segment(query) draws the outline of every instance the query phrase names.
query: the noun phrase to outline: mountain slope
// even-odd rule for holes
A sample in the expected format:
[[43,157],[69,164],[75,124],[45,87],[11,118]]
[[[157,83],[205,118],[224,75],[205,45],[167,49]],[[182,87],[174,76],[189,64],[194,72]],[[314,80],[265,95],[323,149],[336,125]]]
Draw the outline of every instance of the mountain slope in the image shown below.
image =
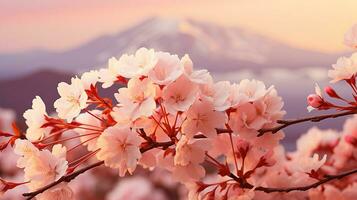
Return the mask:
[[102,36],[80,46],[64,52],[34,51],[17,54],[0,55],[0,78],[29,73],[43,66],[51,66],[52,69],[62,70],[68,72],[77,72],[105,65],[109,57],[114,56],[118,56],[124,53],[135,51],[138,47],[147,47],[178,54],[181,56],[186,53],[189,53],[197,67],[209,69],[211,71],[224,71],[249,68],[255,70],[270,67],[298,68],[304,66],[322,66],[329,65],[336,60],[337,55],[332,55],[289,47],[284,44],[250,32],[237,28],[229,28],[205,22],[201,22],[192,20],[176,20],[156,18],[151,18],[122,32],[112,35]]

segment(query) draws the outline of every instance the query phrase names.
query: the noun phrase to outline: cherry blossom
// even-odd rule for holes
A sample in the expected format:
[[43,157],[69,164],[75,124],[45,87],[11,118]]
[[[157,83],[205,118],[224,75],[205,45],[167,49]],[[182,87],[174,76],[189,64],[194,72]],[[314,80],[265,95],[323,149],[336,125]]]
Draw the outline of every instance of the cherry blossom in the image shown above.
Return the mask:
[[[124,200],[128,199],[133,200],[143,200],[141,199],[150,200],[164,200],[165,198],[163,194],[160,190],[154,188],[154,187],[148,180],[141,177],[134,177],[130,178],[127,178],[121,181],[115,186],[114,190],[109,193],[107,197],[108,200]],[[139,190],[137,189],[140,188]]]
[[185,182],[194,180],[198,180],[204,176],[205,172],[204,168],[200,165],[204,160],[205,152],[209,149],[210,145],[209,141],[204,139],[194,141],[189,139],[185,136],[182,136],[178,143],[176,147],[176,153],[174,157],[174,164],[173,177],[181,182]]
[[334,147],[339,139],[339,135],[336,131],[332,130],[324,130],[326,131],[321,130],[316,127],[312,127],[314,128],[309,129],[307,133],[303,134],[297,141],[296,143],[297,147],[297,151],[299,154],[299,156],[308,156],[312,155],[314,151],[318,149],[320,147]]
[[141,144],[141,140],[138,135],[131,131],[129,127],[112,126],[106,129],[103,133],[98,139],[97,146],[100,150],[97,155],[97,159],[105,161],[105,165],[112,168],[119,168],[119,176],[124,176],[128,170],[131,175],[136,167],[138,161],[141,157],[139,146]]
[[54,106],[55,107],[59,117],[63,119],[65,119],[69,122],[71,122],[74,118],[80,114],[81,110],[87,107],[87,99],[88,97],[84,89],[84,88],[83,84],[79,78],[73,78],[71,79],[71,83],[70,85],[66,83],[62,82],[58,85],[57,89],[59,94],[62,97],[55,101]]
[[193,105],[189,108],[186,114],[186,119],[182,127],[182,131],[189,137],[192,137],[199,132],[203,134],[208,137],[212,137],[217,135],[216,132],[216,128],[223,128],[226,120],[226,115],[222,112],[215,111],[213,104],[211,101],[204,99],[201,100],[197,99]]
[[141,48],[136,51],[135,55],[129,55],[125,54],[121,57],[120,58],[118,62],[118,73],[122,76],[126,78],[137,78],[141,76],[147,76],[148,72],[156,65],[158,61],[158,57],[153,49],[152,49]]
[[184,111],[188,109],[194,102],[198,94],[198,86],[194,83],[188,80],[185,76],[182,76],[174,82],[165,87],[163,93],[163,98],[165,107],[170,113],[174,114],[178,111]]
[[264,83],[260,81],[244,79],[239,83],[238,92],[241,94],[245,95],[248,99],[248,101],[254,101],[264,96],[272,87],[268,89],[266,89],[266,87]]
[[231,86],[230,82],[226,81],[220,81],[216,83],[211,82],[206,85],[204,85],[200,87],[201,91],[203,97],[209,99],[213,102],[215,110],[219,111],[223,111],[230,107],[231,106],[229,101]]
[[52,188],[37,196],[37,199],[40,200],[47,200],[51,199],[62,200],[74,200],[74,197],[72,189],[65,183],[62,183]]
[[304,172],[308,173],[312,171],[317,171],[321,166],[325,164],[327,157],[327,155],[324,155],[319,161],[319,155],[315,153],[312,157],[308,156],[301,156],[296,158],[293,162],[293,167],[298,171]]
[[192,140],[185,136],[182,136],[176,146],[176,153],[174,157],[174,164],[177,165],[185,166],[189,164],[189,163],[193,163],[198,164],[203,162],[204,161],[205,153],[210,147],[210,142],[206,139]]
[[133,121],[140,117],[145,116],[151,116],[156,107],[155,98],[156,88],[149,79],[133,79],[135,78],[129,80],[127,88],[120,88],[117,94],[115,94],[115,98],[117,99],[121,106],[126,108],[124,109],[130,112],[125,114],[129,116]]
[[164,52],[157,52],[157,62],[152,70],[149,71],[148,75],[151,80],[155,83],[159,85],[166,85],[174,81],[180,76],[183,74],[184,69],[177,55],[172,55],[168,53]]
[[357,48],[357,24],[353,25],[345,34],[344,40],[344,44],[348,46],[353,48]]
[[108,64],[108,68],[102,69],[99,70],[99,79],[98,81],[103,83],[102,86],[104,88],[108,88],[112,86],[118,79],[119,75],[120,77],[119,66],[119,61],[115,58],[113,57],[109,59]]
[[95,70],[92,70],[88,72],[84,72],[81,77],[80,79],[81,79],[84,89],[90,89],[91,84],[92,85],[96,85],[97,81],[98,83],[99,77],[99,71]]
[[23,116],[26,120],[26,124],[28,128],[26,132],[26,138],[30,140],[31,141],[36,141],[41,139],[50,132],[48,128],[42,128],[42,127],[46,121],[44,117],[48,115],[46,111],[46,107],[44,103],[41,98],[42,97],[36,96],[36,97],[32,102],[32,109],[27,110],[23,115]]
[[328,71],[328,76],[332,79],[331,82],[331,83],[335,83],[342,80],[348,80],[355,76],[357,72],[357,53],[355,53],[350,56],[352,57],[342,57],[338,59],[336,64],[332,65],[332,67],[333,69]]
[[14,153],[20,156],[22,156],[18,159],[17,163],[17,167],[22,168],[26,167],[28,162],[32,157],[37,155],[39,151],[30,141],[26,140],[16,140],[15,143]]
[[[84,124],[89,124],[93,126],[100,127],[102,122],[103,121],[101,121],[95,117],[91,116],[93,115],[97,116],[99,119],[101,115],[101,111],[97,110],[93,110],[89,112],[91,113],[83,113],[79,115],[76,119],[77,122]],[[95,151],[97,148],[97,138],[93,138],[95,137],[95,132],[89,133],[88,134],[88,130],[80,128],[76,128],[78,129],[73,129],[81,135],[80,140],[86,145],[88,150],[91,151]]]
[[237,133],[243,136],[245,136],[249,133],[254,133],[258,130],[262,128],[263,128],[264,124],[268,122],[268,120],[264,117],[260,111],[262,108],[260,104],[254,103],[246,103],[237,107],[235,112],[232,112],[230,115],[229,124],[232,129],[233,130]]
[[183,65],[185,74],[189,79],[191,81],[195,83],[202,84],[207,84],[211,82],[212,80],[212,78],[210,74],[207,70],[203,69],[204,70],[194,70],[193,67],[193,63],[189,56],[190,55],[185,54],[181,59],[181,64]]
[[68,163],[64,154],[62,152],[66,150],[60,145],[54,145],[52,152],[45,150],[39,151],[34,155],[28,158],[26,165],[24,168],[25,175],[25,179],[31,181],[28,185],[30,190],[35,190],[44,186],[54,181],[56,181],[64,175],[65,175],[68,167]]

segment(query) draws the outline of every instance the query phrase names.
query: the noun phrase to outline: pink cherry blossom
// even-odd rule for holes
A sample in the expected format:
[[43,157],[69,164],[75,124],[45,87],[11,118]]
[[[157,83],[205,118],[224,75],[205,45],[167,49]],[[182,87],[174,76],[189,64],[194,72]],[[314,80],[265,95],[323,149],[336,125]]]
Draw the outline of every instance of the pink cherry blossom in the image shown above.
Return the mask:
[[47,116],[46,107],[44,103],[41,98],[42,97],[36,96],[36,97],[32,102],[32,109],[28,109],[23,115],[23,116],[26,120],[26,126],[27,124],[28,128],[26,131],[26,138],[30,140],[31,141],[36,141],[41,139],[51,131],[47,128],[42,128],[42,125],[46,123],[45,116]]
[[336,64],[332,65],[332,67],[333,69],[328,71],[328,76],[332,79],[331,82],[331,83],[335,83],[342,80],[346,80],[350,79],[357,74],[357,53],[355,53],[350,56],[352,57],[342,57],[338,59]]
[[[81,135],[83,135],[80,138],[81,142],[85,142],[84,145],[86,145],[88,150],[91,151],[95,151],[97,148],[97,138],[94,138],[96,135],[93,134],[93,131],[89,131],[85,129],[79,128],[75,129],[73,129],[77,132]],[[76,121],[83,124],[87,124],[98,127],[101,127],[101,121],[93,116],[92,115],[92,114],[96,116],[99,117],[101,117],[101,111],[99,110],[94,110],[90,111],[91,114],[87,113],[83,113],[79,115],[76,119]]]
[[114,57],[113,57],[109,59],[108,64],[108,68],[100,69],[98,73],[99,77],[99,79],[98,81],[103,83],[102,86],[104,88],[108,88],[112,86],[118,79],[118,76],[120,76],[119,67],[119,61]]
[[203,134],[208,137],[212,137],[217,135],[216,132],[216,128],[223,128],[226,120],[226,116],[225,113],[214,110],[214,107],[212,102],[206,99],[201,100],[197,99],[193,105],[189,108],[186,114],[186,119],[182,127],[182,131],[189,137],[192,137],[199,132]]
[[219,111],[223,111],[230,107],[231,105],[229,101],[231,86],[230,82],[226,81],[220,81],[216,83],[212,82],[202,86],[200,86],[201,91],[203,98],[207,98],[211,100],[213,102],[215,110]]
[[188,80],[185,76],[182,76],[174,82],[170,84],[164,88],[163,95],[164,105],[168,112],[174,114],[178,111],[184,111],[188,109],[194,102],[198,94],[198,86],[194,83]]
[[184,72],[186,76],[187,76],[189,80],[195,83],[202,84],[207,84],[211,82],[212,80],[212,78],[210,74],[207,70],[203,69],[204,70],[193,70],[193,63],[189,56],[190,55],[185,54],[181,59],[181,64],[182,64],[184,68]]
[[351,118],[347,119],[345,123],[344,124],[343,128],[343,132],[345,135],[349,135],[352,136],[352,137],[357,139],[357,115],[353,115]]
[[174,157],[174,164],[173,177],[177,180],[181,182],[186,182],[192,180],[197,180],[204,176],[205,172],[204,168],[199,164],[204,161],[205,157],[205,153],[210,147],[210,142],[206,139],[195,140],[191,140],[185,136],[182,136],[176,146],[176,153]]
[[136,168],[137,163],[141,156],[139,146],[141,143],[141,139],[136,133],[131,131],[129,127],[122,127],[118,126],[108,127],[98,139],[97,146],[100,150],[97,155],[97,158],[104,161],[106,166],[113,168],[119,168],[119,176],[124,176],[128,170],[131,175]]
[[205,170],[200,164],[190,163],[187,165],[183,166],[179,165],[175,166],[172,172],[172,175],[173,179],[178,181],[182,183],[190,182],[199,180],[205,176]]
[[247,136],[247,133],[253,133],[262,128],[264,124],[268,122],[268,120],[264,118],[264,117],[260,111],[262,108],[261,109],[261,104],[251,103],[247,103],[237,107],[235,112],[230,113],[230,118],[228,123],[231,128],[237,133],[243,136]]
[[37,155],[39,151],[30,141],[26,140],[21,140],[19,139],[15,141],[15,144],[14,153],[20,156],[20,157],[17,162],[17,167],[22,168],[23,168],[28,165],[27,164],[30,158],[31,158]]
[[[131,200],[165,200],[164,194],[159,189],[155,189],[153,185],[146,179],[142,177],[134,177],[130,178],[127,178],[120,181],[111,192],[107,195],[107,200],[126,200],[130,199]],[[139,190],[137,189],[140,188]]]
[[24,169],[25,175],[25,179],[30,180],[28,186],[30,190],[35,190],[40,188],[46,185],[58,180],[60,178],[65,174],[68,167],[68,163],[64,154],[63,155],[63,151],[67,151],[61,146],[55,145],[51,153],[49,150],[43,150],[38,152],[34,155],[28,159],[27,164]]
[[147,76],[148,72],[157,64],[158,60],[156,53],[153,49],[152,49],[141,48],[136,51],[135,55],[130,55],[124,54],[119,60],[118,66],[119,65],[118,69],[118,73],[122,76],[126,78],[138,78],[141,76]]
[[322,166],[325,164],[327,157],[327,155],[324,155],[319,161],[319,155],[314,153],[312,157],[308,156],[300,156],[294,159],[292,163],[292,167],[296,170],[302,172],[309,173],[312,171],[316,171]]
[[114,95],[120,104],[120,106],[124,107],[130,113],[126,113],[130,119],[135,120],[143,116],[151,116],[156,107],[155,99],[156,88],[149,79],[146,78],[142,80],[140,79],[131,79],[129,80],[127,88],[120,88],[118,93]]
[[63,119],[65,119],[69,122],[70,122],[76,117],[80,114],[81,110],[87,107],[87,99],[88,97],[84,89],[85,89],[83,85],[83,84],[79,78],[73,78],[71,79],[71,83],[70,85],[66,83],[62,82],[58,85],[57,89],[59,94],[62,97],[55,101],[54,106],[55,107],[59,117]]
[[47,200],[51,199],[62,200],[74,200],[74,197],[72,189],[65,183],[62,183],[48,190],[41,194],[36,197],[37,200]]
[[97,81],[98,83],[99,77],[99,71],[95,70],[92,70],[88,72],[85,72],[82,74],[80,79],[81,79],[83,86],[86,89],[90,89],[91,85],[96,85]]
[[345,34],[344,40],[344,44],[348,46],[353,48],[357,48],[357,24],[353,25]]
[[321,130],[316,127],[312,127],[314,128],[309,129],[307,133],[303,134],[297,141],[296,143],[297,147],[297,154],[300,156],[309,156],[313,154],[315,150],[316,150],[320,147],[328,146],[333,147],[336,143],[339,137],[339,135],[336,131],[332,130]]
[[200,139],[194,140],[189,138],[185,136],[182,136],[176,146],[176,153],[174,157],[174,163],[177,167],[177,165],[185,166],[189,164],[189,163],[193,163],[198,164],[203,162],[205,157],[205,152],[210,148],[210,144],[209,140],[205,139]]
[[266,87],[264,83],[260,81],[244,79],[239,84],[238,90],[240,94],[245,95],[248,99],[248,101],[254,101],[264,96],[269,91],[273,88],[266,89]]
[[157,62],[152,70],[149,71],[148,75],[150,79],[151,80],[155,83],[159,85],[166,85],[174,81],[183,74],[183,67],[181,64],[180,60],[177,55],[172,55],[168,53],[162,52],[158,52],[157,55]]

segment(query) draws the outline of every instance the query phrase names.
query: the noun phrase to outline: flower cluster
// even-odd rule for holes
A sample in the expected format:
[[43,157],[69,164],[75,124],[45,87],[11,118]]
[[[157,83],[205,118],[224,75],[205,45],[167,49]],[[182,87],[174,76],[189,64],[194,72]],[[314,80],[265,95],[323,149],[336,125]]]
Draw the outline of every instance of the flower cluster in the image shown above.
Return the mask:
[[[320,88],[316,83],[315,94],[308,95],[307,100],[309,105],[308,110],[318,109],[319,110],[337,109],[338,110],[354,110],[357,105],[357,87],[356,83],[357,73],[357,51],[349,57],[342,57],[337,60],[336,64],[331,65],[333,69],[328,71],[328,77],[331,78],[331,83],[343,82],[347,84],[351,88],[352,92],[353,99],[349,100],[345,98],[340,96],[332,87],[328,86],[324,89],[325,93],[330,97],[341,101],[345,103],[345,105],[339,105],[327,100],[323,95]],[[357,25],[355,25],[345,34],[345,44],[355,49],[357,48]]]
[[[188,55],[181,57],[165,52],[158,52],[152,49],[141,48],[131,55],[126,54],[117,59],[112,57],[108,63],[108,67],[97,71],[86,72],[79,77],[73,77],[70,83],[59,83],[57,90],[60,97],[53,103],[57,114],[49,115],[46,110],[46,106],[39,96],[34,99],[31,108],[24,113],[27,129],[23,132],[13,123],[13,133],[0,132],[1,137],[4,141],[3,150],[11,145],[18,156],[17,167],[23,169],[24,181],[15,183],[0,179],[0,191],[4,192],[20,185],[26,185],[29,191],[23,195],[41,200],[57,199],[66,200],[75,199],[75,195],[68,182],[84,171],[76,170],[81,166],[89,169],[102,164],[115,171],[121,177],[134,174],[137,168],[166,170],[172,175],[172,179],[183,184],[188,190],[189,200],[204,199],[274,199],[306,198],[315,199],[329,192],[339,191],[342,196],[354,195],[355,185],[350,185],[353,181],[347,180],[342,188],[330,184],[328,191],[321,187],[307,192],[275,193],[290,187],[294,188],[314,183],[343,170],[356,168],[356,160],[351,159],[356,154],[357,139],[354,122],[347,122],[346,129],[352,130],[341,136],[333,132],[327,133],[314,129],[297,141],[297,152],[287,153],[279,142],[285,137],[281,129],[296,122],[284,122],[283,101],[273,86],[267,88],[263,82],[255,80],[243,80],[238,83],[232,83],[225,81],[215,82],[207,70],[194,70],[193,63]],[[354,55],[350,58],[341,58],[329,73],[334,82],[344,80],[353,88],[355,101],[349,101],[341,97],[330,86],[324,90],[330,97],[342,100],[348,104],[347,106],[336,105],[326,100],[317,86],[315,95],[308,96],[309,106],[318,109],[336,108],[356,112],[357,90],[355,82],[357,69],[357,62]],[[114,88],[116,92],[110,97],[102,97],[100,88]],[[114,194],[128,195],[119,188]],[[151,186],[142,181],[145,190],[150,190]],[[147,195],[144,190],[134,195]],[[126,187],[132,190],[133,185],[129,182]],[[108,199],[115,199],[110,194]]]

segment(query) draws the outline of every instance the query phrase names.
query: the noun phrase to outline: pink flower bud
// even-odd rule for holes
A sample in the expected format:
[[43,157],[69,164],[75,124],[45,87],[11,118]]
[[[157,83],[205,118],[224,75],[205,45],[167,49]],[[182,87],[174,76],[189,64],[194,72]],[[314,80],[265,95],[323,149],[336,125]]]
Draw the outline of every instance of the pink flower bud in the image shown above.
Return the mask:
[[315,94],[310,94],[307,98],[308,105],[312,106],[314,108],[319,108],[323,103],[323,99],[319,96]]
[[250,148],[250,146],[249,142],[248,142],[245,140],[239,139],[236,144],[238,148],[238,152],[240,153],[240,156],[244,158],[244,156],[245,158]]
[[329,87],[325,87],[325,91],[330,97],[335,98],[341,99],[341,98],[335,91],[332,87],[328,86]]
[[350,135],[346,135],[345,137],[345,141],[350,144],[354,146],[357,146],[357,139],[354,137]]

